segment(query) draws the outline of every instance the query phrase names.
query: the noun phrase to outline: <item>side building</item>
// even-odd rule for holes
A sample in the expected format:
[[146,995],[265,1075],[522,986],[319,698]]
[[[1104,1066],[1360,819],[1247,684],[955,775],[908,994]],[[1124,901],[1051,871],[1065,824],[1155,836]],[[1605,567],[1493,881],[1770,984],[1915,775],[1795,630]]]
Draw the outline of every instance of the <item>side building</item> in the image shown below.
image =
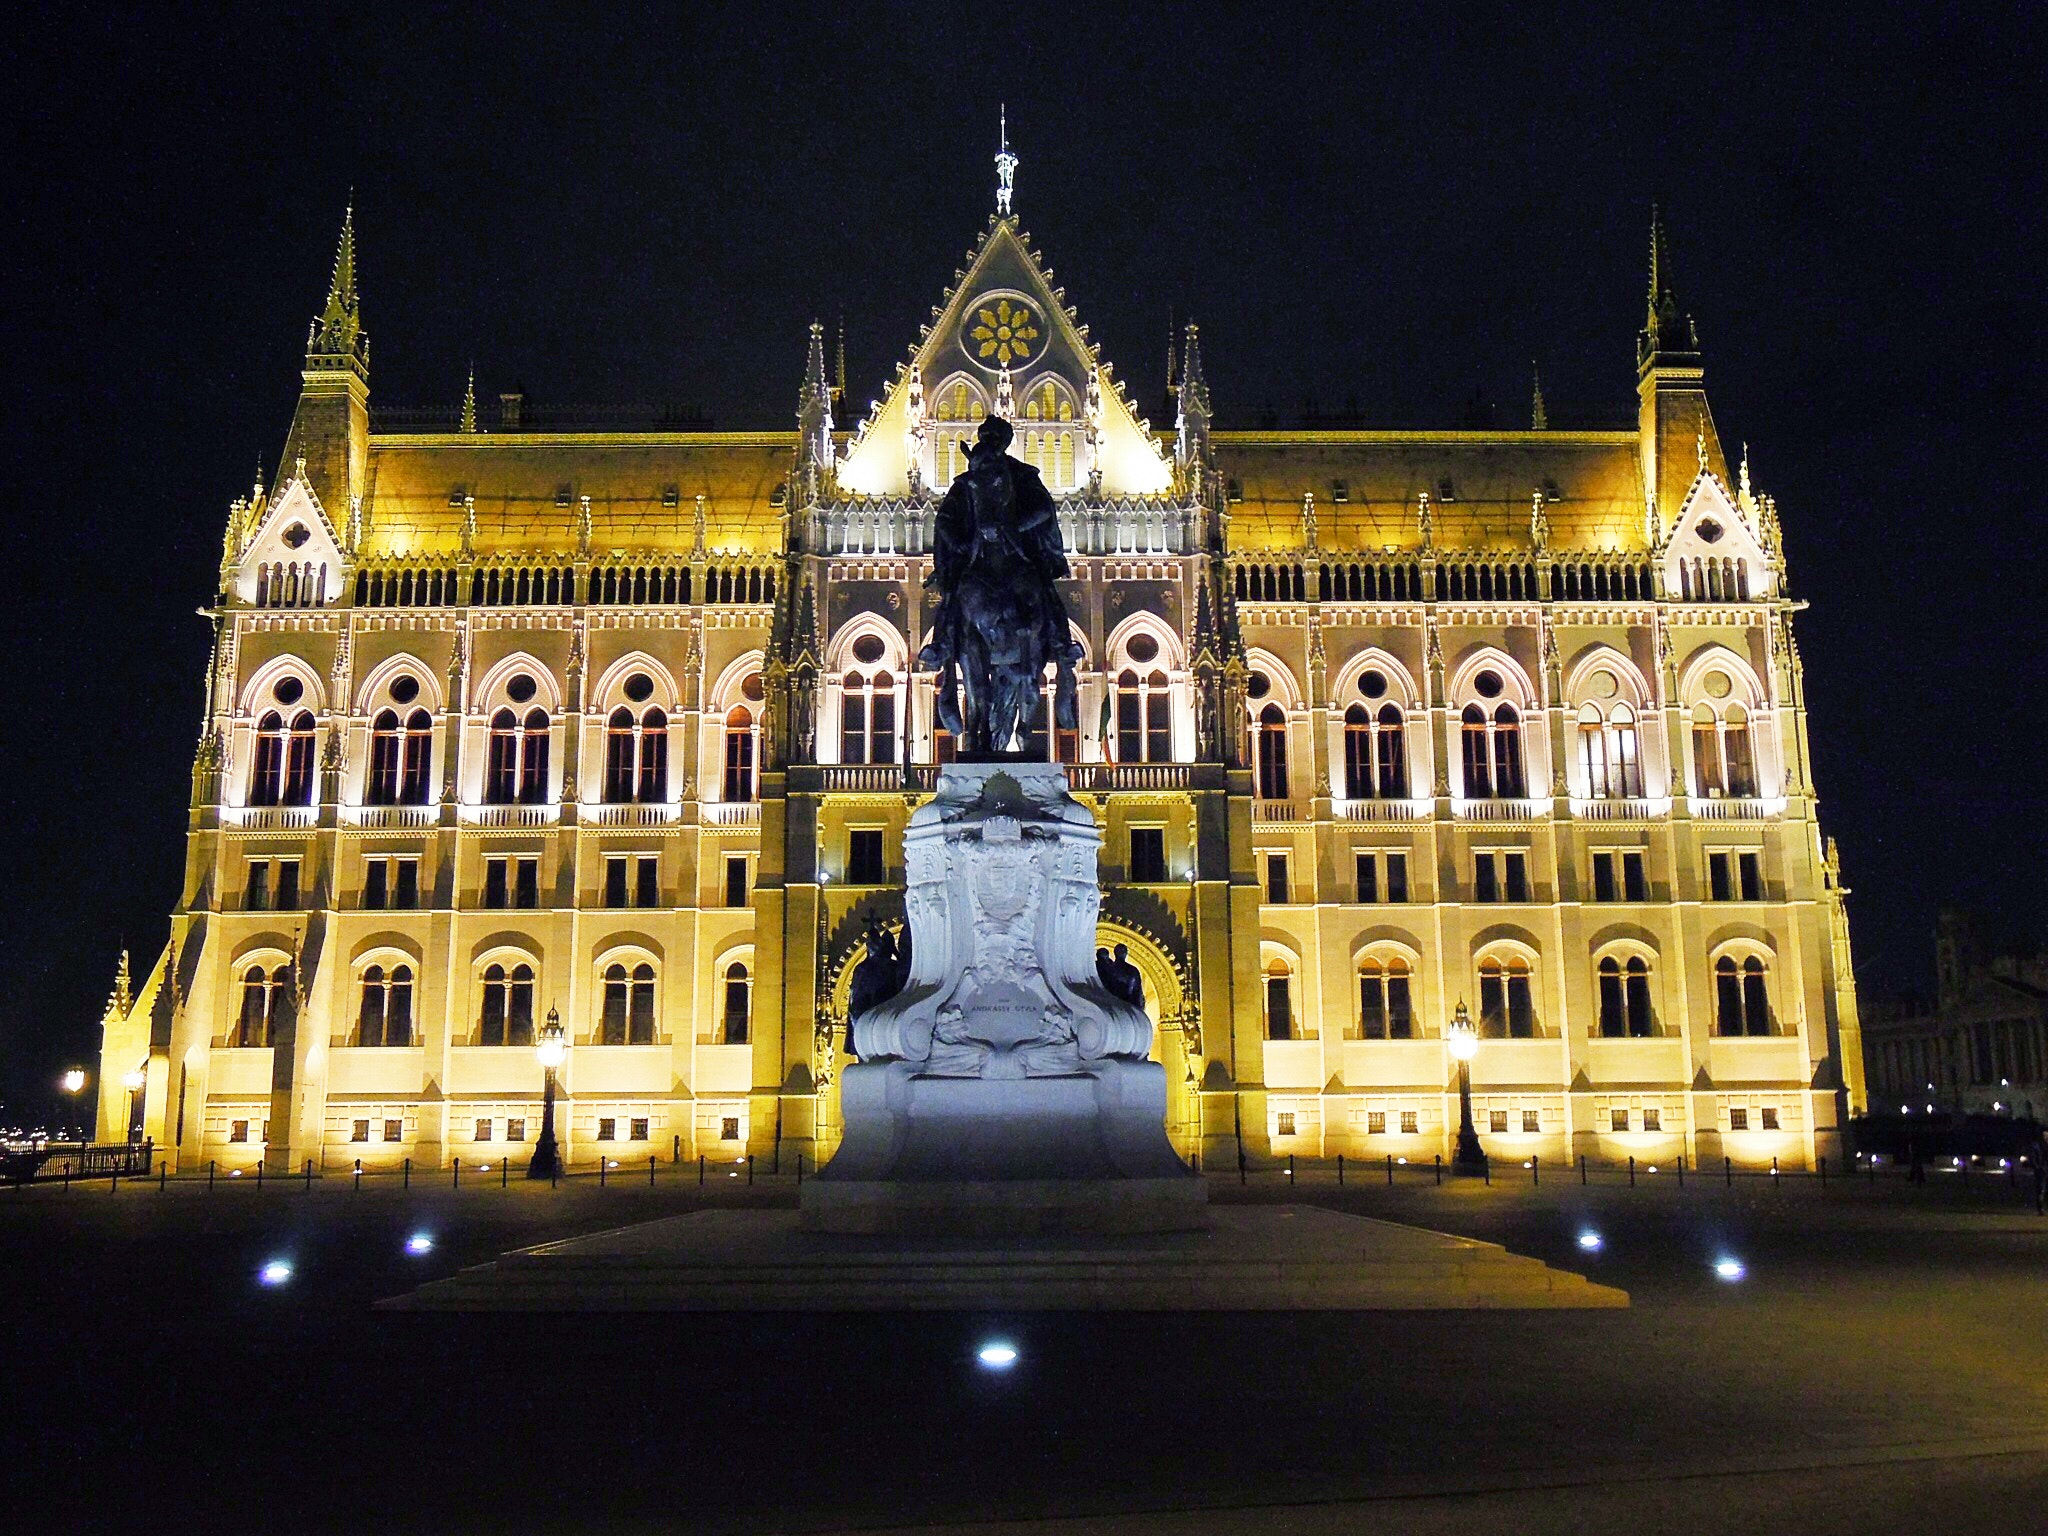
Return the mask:
[[1632,429],[1601,431],[1521,431],[1216,431],[1195,327],[1174,348],[1172,432],[1143,419],[1014,216],[993,217],[877,403],[853,427],[813,326],[794,432],[557,432],[466,402],[457,431],[383,431],[376,424],[347,224],[278,477],[229,511],[180,895],[163,955],[133,988],[124,973],[105,1015],[100,1134],[149,1134],[181,1167],[519,1160],[539,1128],[538,1029],[556,1019],[568,1037],[560,1126],[570,1160],[831,1156],[848,987],[871,921],[901,921],[901,832],[951,746],[919,672],[932,515],[984,414],[1004,415],[1055,493],[1074,572],[1065,597],[1083,655],[1081,729],[1035,732],[1029,750],[1062,760],[1104,826],[1102,941],[1131,947],[1173,1088],[1169,1130],[1188,1153],[1429,1158],[1449,1149],[1459,1105],[1445,1031],[1462,1008],[1482,1035],[1472,1082],[1481,1136],[1499,1156],[1811,1161],[1864,1096],[1840,868],[1818,822],[1777,509],[1727,464],[1657,227]]

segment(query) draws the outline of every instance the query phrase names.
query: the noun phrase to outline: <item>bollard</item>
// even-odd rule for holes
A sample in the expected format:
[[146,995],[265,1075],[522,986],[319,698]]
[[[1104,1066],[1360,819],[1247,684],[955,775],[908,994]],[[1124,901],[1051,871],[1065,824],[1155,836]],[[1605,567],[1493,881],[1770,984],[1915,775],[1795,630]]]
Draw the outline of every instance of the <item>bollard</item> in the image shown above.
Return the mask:
[[1677,1159],[1677,1182],[1680,1189],[1684,1188],[1685,1166],[1685,1156],[1682,1152]]
[[167,1159],[159,1162],[159,1188],[161,1194],[167,1186],[167,1169],[168,1165]]
[[1441,1183],[1442,1165],[1442,1159],[1441,1154],[1437,1154],[1434,1161],[1435,1184],[1440,1187]]
[[110,1174],[110,1194],[117,1192],[118,1187],[119,1175],[118,1168]]
[[700,1154],[698,1160],[699,1186],[702,1187],[705,1181],[706,1161],[704,1155]]
[[265,1167],[266,1159],[260,1156],[256,1167],[257,1185],[260,1191],[264,1183]]
[[802,1152],[797,1152],[796,1157],[796,1184],[800,1188],[803,1180],[804,1172],[804,1160]]
[[1772,1156],[1772,1166],[1771,1170],[1773,1181],[1782,1187],[1782,1181],[1780,1177],[1779,1158],[1775,1155]]
[[1578,1164],[1582,1186],[1586,1186],[1588,1179],[1586,1158],[1582,1153],[1578,1158]]
[[310,1195],[313,1191],[313,1160],[309,1156],[306,1160],[306,1193]]
[[1532,1154],[1530,1166],[1532,1174],[1532,1187],[1540,1187],[1540,1156]]
[[354,1160],[352,1192],[359,1192],[362,1174],[362,1162],[360,1156]]
[[607,1179],[607,1169],[608,1159],[600,1153],[599,1162],[600,1188],[606,1187]]
[[1874,1153],[1869,1158],[1867,1164],[1867,1182],[1874,1186],[1877,1175],[1877,1161]]
[[1827,1182],[1827,1162],[1826,1155],[1821,1155],[1818,1161],[1818,1172],[1821,1185],[1825,1189]]
[[1727,1187],[1732,1188],[1732,1158],[1724,1156],[1724,1182]]
[[680,1166],[680,1134],[673,1136],[672,1153],[672,1164]]
[[1287,1170],[1291,1186],[1296,1173],[1295,1162],[1295,1154],[1290,1152],[1288,1156],[1288,1166]]
[[71,1163],[67,1158],[62,1167],[61,1177],[63,1190],[68,1192],[71,1176]]
[[1490,1176],[1491,1161],[1490,1158],[1482,1162],[1482,1173],[1483,1181],[1486,1187],[1490,1188],[1491,1181]]
[[654,1187],[655,1183],[656,1163],[656,1157],[650,1153],[649,1162],[649,1176],[648,1180],[650,1188]]
[[1385,1160],[1385,1175],[1387,1186],[1392,1187],[1394,1180],[1394,1164],[1392,1154],[1388,1153]]
[[746,1167],[746,1174],[747,1184],[751,1187],[754,1181],[754,1159],[749,1156],[742,1159]]
[[209,1160],[208,1167],[208,1191],[213,1192],[216,1166],[215,1160]]
[[452,1160],[452,1187],[459,1189],[460,1160],[458,1156]]
[[1345,1181],[1345,1163],[1344,1156],[1340,1153],[1337,1157],[1336,1166],[1338,1183],[1341,1188]]
[[402,1188],[409,1190],[411,1166],[412,1159],[408,1156],[404,1159]]
[[1630,1188],[1635,1188],[1636,1158],[1631,1154],[1628,1159],[1628,1182]]
[[508,1187],[510,1154],[500,1159],[501,1187]]

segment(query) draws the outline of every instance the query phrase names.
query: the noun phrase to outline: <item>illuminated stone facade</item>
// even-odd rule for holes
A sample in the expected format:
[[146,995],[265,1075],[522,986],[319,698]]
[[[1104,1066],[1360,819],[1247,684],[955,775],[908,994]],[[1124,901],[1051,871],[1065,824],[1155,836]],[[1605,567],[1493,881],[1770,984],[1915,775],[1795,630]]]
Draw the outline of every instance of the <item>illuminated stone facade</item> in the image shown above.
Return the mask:
[[1863,1094],[1842,888],[1818,825],[1776,509],[1727,466],[1657,234],[1632,429],[1520,431],[1215,431],[1194,327],[1176,348],[1172,432],[1143,421],[1012,216],[995,218],[867,418],[846,431],[815,327],[794,432],[556,432],[466,403],[458,430],[383,431],[374,418],[347,229],[278,478],[229,513],[181,890],[165,952],[132,993],[124,976],[105,1018],[101,1135],[119,1136],[136,1067],[135,1119],[181,1166],[345,1167],[522,1161],[538,1131],[542,1077],[530,1038],[551,1013],[569,1034],[561,1120],[569,1160],[831,1155],[848,982],[870,919],[901,919],[902,832],[943,754],[917,652],[932,513],[983,413],[1002,412],[1056,494],[1075,573],[1065,597],[1082,648],[1081,731],[1033,745],[1063,758],[1102,828],[1103,942],[1126,942],[1147,984],[1175,1144],[1212,1162],[1293,1154],[1427,1160],[1448,1149],[1458,1105],[1444,1027],[1462,1002],[1482,1028],[1473,1084],[1481,1134],[1496,1156],[1808,1161]]

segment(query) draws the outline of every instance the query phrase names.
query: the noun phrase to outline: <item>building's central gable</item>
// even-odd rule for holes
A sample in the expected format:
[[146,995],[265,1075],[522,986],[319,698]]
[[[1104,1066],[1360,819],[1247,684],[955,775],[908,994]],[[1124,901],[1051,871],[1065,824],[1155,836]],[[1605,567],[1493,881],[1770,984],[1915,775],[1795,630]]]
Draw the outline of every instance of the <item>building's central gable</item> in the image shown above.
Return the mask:
[[908,494],[914,484],[939,491],[965,466],[966,447],[985,415],[1006,416],[1017,430],[1012,452],[1037,466],[1055,493],[1096,493],[1106,496],[1157,495],[1172,486],[1172,466],[1122,395],[1122,390],[1012,219],[995,219],[882,400],[860,427],[837,469],[841,490],[871,496]]

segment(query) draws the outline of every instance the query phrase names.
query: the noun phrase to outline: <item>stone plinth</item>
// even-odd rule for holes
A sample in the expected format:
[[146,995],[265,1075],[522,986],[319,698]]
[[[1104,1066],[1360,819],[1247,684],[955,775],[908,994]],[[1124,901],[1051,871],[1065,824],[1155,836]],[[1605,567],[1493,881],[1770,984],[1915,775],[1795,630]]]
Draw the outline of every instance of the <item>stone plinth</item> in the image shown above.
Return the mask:
[[1104,989],[1094,965],[1099,834],[1089,811],[1071,798],[1060,765],[1022,762],[948,765],[932,799],[913,813],[906,835],[907,911],[912,947],[911,973],[901,993],[861,1015],[854,1026],[858,1063],[840,1075],[844,1136],[838,1153],[803,1190],[802,1221],[811,1230],[870,1233],[1137,1232],[1200,1226],[1207,1194],[1165,1138],[1165,1072],[1149,1058],[1152,1027],[1142,1010]]

